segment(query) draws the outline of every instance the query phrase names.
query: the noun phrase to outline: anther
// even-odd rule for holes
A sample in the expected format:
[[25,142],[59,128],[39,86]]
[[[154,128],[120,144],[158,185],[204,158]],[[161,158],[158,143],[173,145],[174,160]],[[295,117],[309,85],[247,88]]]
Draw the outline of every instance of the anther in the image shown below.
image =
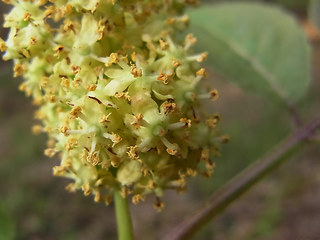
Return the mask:
[[136,194],[134,195],[133,195],[132,199],[132,203],[136,205],[139,203],[144,201],[145,199],[146,198],[142,195],[140,194]]
[[142,75],[142,70],[141,69],[137,69],[133,64],[131,67],[131,73],[135,78],[143,76]]
[[103,137],[104,137],[112,141],[113,143],[112,147],[121,141],[122,139],[120,136],[120,135],[113,133],[112,134],[105,132],[104,134],[103,132]]
[[37,135],[43,132],[43,127],[40,125],[34,125],[32,128],[32,133]]
[[56,154],[56,150],[52,148],[49,148],[45,150],[44,153],[45,155],[51,158],[52,157]]
[[162,73],[160,73],[157,78],[157,80],[159,80],[163,82],[163,84],[166,84],[164,85],[168,84],[168,76],[166,74]]
[[130,158],[130,159],[134,160],[138,160],[139,158],[139,153],[138,146],[136,145],[134,146],[129,146],[128,149],[129,149],[127,153]]
[[157,196],[156,201],[153,205],[153,206],[156,210],[160,212],[161,211],[162,211],[164,207],[164,203],[161,201],[159,197],[158,198]]
[[112,113],[108,113],[107,115],[103,115],[99,122],[103,124],[104,123],[110,123],[110,122],[109,118]]

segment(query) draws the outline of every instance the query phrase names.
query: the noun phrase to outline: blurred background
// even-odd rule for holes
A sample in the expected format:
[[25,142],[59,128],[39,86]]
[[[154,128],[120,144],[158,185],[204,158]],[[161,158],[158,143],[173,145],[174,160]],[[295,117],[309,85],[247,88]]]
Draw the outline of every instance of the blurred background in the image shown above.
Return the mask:
[[[59,239],[63,240],[74,239],[85,240],[116,239],[116,228],[113,207],[95,203],[91,197],[84,197],[81,192],[72,194],[65,191],[64,187],[68,184],[68,180],[52,176],[52,167],[58,164],[58,159],[49,159],[43,155],[46,139],[46,135],[34,136],[31,132],[31,126],[36,123],[33,117],[34,108],[24,94],[18,91],[18,86],[22,79],[12,78],[12,63],[0,61],[0,240],[14,239],[47,240]],[[136,238],[140,240],[159,239],[167,233],[172,227],[199,207],[207,197],[231,178],[286,137],[295,128],[290,114],[272,103],[264,100],[257,96],[245,93],[237,87],[211,72],[210,79],[220,93],[220,99],[212,104],[212,108],[223,116],[221,123],[221,131],[230,135],[232,141],[224,147],[222,156],[216,161],[217,166],[216,171],[210,179],[204,179],[200,177],[190,180],[187,193],[179,195],[174,192],[167,192],[164,198],[165,208],[160,214],[153,209],[154,196],[149,196],[145,202],[137,206],[131,206]],[[226,211],[204,228],[194,239],[211,240],[252,240],[256,239],[269,240],[291,239],[316,240],[320,239],[320,173],[320,148],[307,146],[301,152],[279,169],[259,183]],[[296,0],[265,0],[268,2],[282,6],[295,15],[305,28],[312,44],[313,62],[312,82],[308,95],[297,104],[305,122],[319,112],[320,80],[320,43],[318,33],[306,22],[308,1]],[[1,15],[9,9],[1,1],[0,6]],[[6,29],[0,28],[0,36],[6,40]],[[202,2],[227,2],[219,0]],[[0,24],[4,23],[1,17]]]

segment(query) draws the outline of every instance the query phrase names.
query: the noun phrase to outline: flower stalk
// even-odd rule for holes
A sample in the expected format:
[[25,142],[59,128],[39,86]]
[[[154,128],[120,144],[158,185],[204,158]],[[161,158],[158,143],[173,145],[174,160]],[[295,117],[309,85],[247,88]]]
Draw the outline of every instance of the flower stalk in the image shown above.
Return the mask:
[[118,239],[121,240],[132,240],[134,239],[133,235],[132,224],[129,206],[128,201],[128,199],[123,197],[120,192],[121,191],[115,191],[114,193],[115,213],[117,222],[118,234]]

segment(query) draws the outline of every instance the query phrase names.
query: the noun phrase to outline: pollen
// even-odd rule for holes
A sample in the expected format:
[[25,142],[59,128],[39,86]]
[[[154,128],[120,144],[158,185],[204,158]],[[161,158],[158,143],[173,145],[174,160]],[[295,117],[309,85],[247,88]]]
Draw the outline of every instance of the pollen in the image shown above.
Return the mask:
[[182,124],[183,123],[184,126],[188,128],[192,127],[191,126],[191,120],[186,118],[182,118],[179,120]]
[[168,49],[169,45],[169,43],[164,41],[164,40],[161,39],[160,42],[160,47],[163,51],[164,50]]
[[206,68],[202,68],[200,69],[196,72],[197,77],[198,76],[207,77],[208,75],[208,74],[205,69]]
[[108,63],[105,64],[107,68],[108,67],[112,65],[112,64],[120,62],[119,61],[119,55],[116,53],[111,53],[110,56]]
[[156,201],[153,206],[156,210],[160,212],[161,211],[162,211],[164,207],[164,203],[158,198],[157,197]]
[[5,52],[7,49],[7,47],[3,39],[1,37],[0,39],[0,50],[1,52]]
[[58,55],[62,53],[64,49],[64,46],[62,45],[60,45],[56,47],[55,46],[54,50],[56,53]]
[[30,22],[31,20],[31,14],[27,12],[25,13],[24,14],[24,20]]
[[61,166],[56,166],[54,167],[53,168],[53,175],[56,176],[62,176],[66,174],[66,170],[65,167]]
[[14,77],[17,77],[22,75],[27,71],[27,67],[23,64],[17,63],[14,67]]
[[105,123],[110,123],[109,116],[110,118],[111,113],[110,113],[106,115],[104,115],[102,116],[99,122],[104,124]]
[[197,39],[192,35],[194,34],[188,34],[185,38],[185,45],[189,46],[193,46],[197,41]]
[[140,159],[139,158],[139,154],[138,147],[136,144],[135,146],[131,146],[127,149],[129,149],[127,153],[130,158],[134,160]]
[[52,157],[56,154],[56,150],[52,148],[49,148],[45,150],[44,153],[45,155],[51,158]]
[[143,76],[142,75],[142,70],[141,69],[137,69],[135,66],[131,66],[131,73],[135,78]]
[[60,132],[64,134],[65,136],[69,136],[69,130],[71,129],[66,126],[64,126],[60,128]]
[[32,133],[37,135],[43,132],[43,127],[40,125],[34,125],[32,128]]
[[70,113],[70,118],[75,118],[79,117],[80,114],[82,110],[83,109],[79,106],[75,107],[74,107]]
[[132,196],[132,203],[136,205],[139,204],[139,203],[144,201],[145,199],[145,197],[143,195],[139,194],[134,194],[136,195]]
[[210,99],[213,101],[217,100],[219,96],[218,90],[214,89],[215,90],[211,90],[209,94],[210,94]]
[[132,124],[130,125],[133,125],[135,129],[139,129],[141,126],[142,121],[143,119],[143,115],[141,114],[136,115],[138,116],[134,116],[134,121],[130,123]]
[[176,103],[168,102],[166,103],[164,103],[163,107],[165,111],[164,112],[166,115],[170,113],[173,113],[177,108],[177,107]]
[[37,42],[36,38],[32,37],[31,36],[29,43],[31,45],[36,45],[37,43]]
[[164,83],[162,84],[168,84],[168,76],[166,74],[162,73],[160,73],[157,78],[157,80],[161,80],[160,81]]
[[86,86],[87,91],[95,91],[97,87],[97,85],[93,84],[89,85],[88,83]]

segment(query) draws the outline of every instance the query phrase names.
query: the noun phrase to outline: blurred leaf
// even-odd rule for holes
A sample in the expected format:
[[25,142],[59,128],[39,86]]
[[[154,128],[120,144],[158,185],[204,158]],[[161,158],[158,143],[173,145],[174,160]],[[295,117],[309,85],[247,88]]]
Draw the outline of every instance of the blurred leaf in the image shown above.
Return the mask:
[[9,240],[14,239],[15,231],[14,224],[13,222],[6,212],[2,202],[0,202],[0,239],[4,239]]
[[226,4],[209,5],[193,10],[189,13],[193,23],[192,30],[196,35],[198,39],[198,46],[201,46],[201,50],[209,51],[209,55],[208,62],[215,71],[236,83],[242,88],[276,99],[279,97],[287,103],[299,99],[305,92],[309,86],[310,78],[310,57],[309,44],[303,31],[294,18],[278,8],[264,4],[250,3],[224,3]]
[[320,29],[320,0],[311,0],[310,2],[309,11],[309,15],[310,19],[314,22],[318,29]]

